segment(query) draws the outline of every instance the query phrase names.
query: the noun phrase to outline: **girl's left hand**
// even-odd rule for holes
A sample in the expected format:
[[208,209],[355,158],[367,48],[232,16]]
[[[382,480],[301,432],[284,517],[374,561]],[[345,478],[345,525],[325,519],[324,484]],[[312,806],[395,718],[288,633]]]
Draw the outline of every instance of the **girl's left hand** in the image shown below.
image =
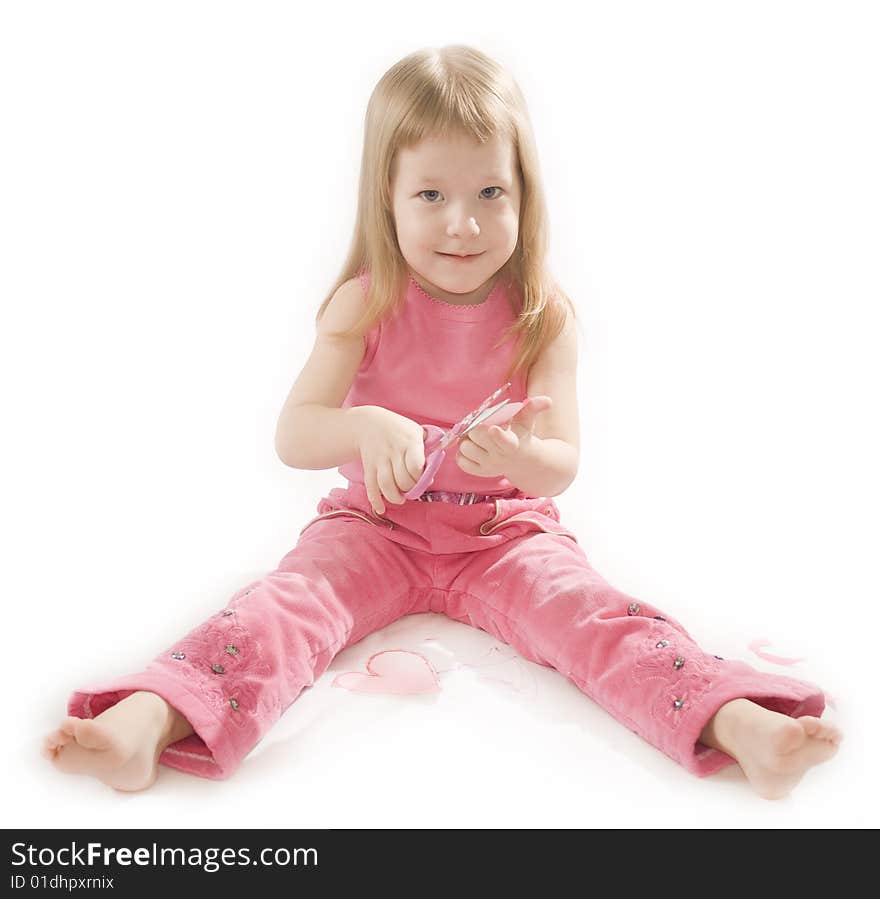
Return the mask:
[[471,430],[461,442],[456,457],[456,463],[461,470],[472,475],[489,478],[505,476],[511,464],[524,450],[533,436],[536,416],[551,407],[554,401],[548,396],[529,397],[522,408],[504,428],[494,425],[480,425]]

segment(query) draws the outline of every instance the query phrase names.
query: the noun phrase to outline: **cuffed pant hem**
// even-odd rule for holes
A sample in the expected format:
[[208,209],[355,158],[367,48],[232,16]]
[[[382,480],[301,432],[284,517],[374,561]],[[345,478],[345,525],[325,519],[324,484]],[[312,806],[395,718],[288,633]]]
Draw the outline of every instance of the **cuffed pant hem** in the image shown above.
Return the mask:
[[[687,720],[678,731],[674,745],[666,751],[669,755],[698,777],[705,777],[735,763],[735,759],[723,751],[709,747],[699,742],[700,735],[716,713],[724,704],[735,699],[744,698],[773,711],[795,718],[806,716],[820,717],[826,706],[824,692],[816,685],[784,676],[752,670],[742,675],[722,680],[702,697],[697,706],[690,709]],[[738,664],[732,659],[728,664]]]
[[148,669],[141,673],[122,676],[72,693],[68,701],[68,714],[80,718],[94,718],[136,691],[149,691],[157,694],[177,710],[189,721],[194,733],[168,746],[159,757],[159,764],[187,773],[214,780],[225,779],[232,775],[251,747],[235,740],[236,734],[219,720],[213,710],[183,684],[163,672]]

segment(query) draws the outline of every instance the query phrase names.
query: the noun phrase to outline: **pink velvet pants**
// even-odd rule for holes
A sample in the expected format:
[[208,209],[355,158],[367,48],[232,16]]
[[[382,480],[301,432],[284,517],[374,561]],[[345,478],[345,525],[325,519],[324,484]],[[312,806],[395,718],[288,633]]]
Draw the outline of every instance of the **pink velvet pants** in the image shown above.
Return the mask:
[[534,662],[555,668],[618,720],[699,777],[734,763],[731,756],[697,742],[703,729],[723,703],[742,696],[788,716],[821,715],[826,703],[819,687],[781,675],[760,672],[745,663],[704,653],[678,622],[654,606],[616,590],[592,568],[573,534],[559,523],[559,512],[553,500],[518,495],[466,505],[410,501],[401,506],[387,503],[384,517],[374,516],[363,485],[353,484],[335,489],[317,505],[318,516],[304,526],[297,543],[272,572],[238,590],[221,609],[157,657],[145,670],[75,691],[67,702],[69,715],[92,718],[138,689],[157,693],[186,717],[196,733],[167,747],[159,759],[166,766],[212,779],[228,778],[292,702],[323,673],[339,651],[405,615],[433,611],[480,628]]

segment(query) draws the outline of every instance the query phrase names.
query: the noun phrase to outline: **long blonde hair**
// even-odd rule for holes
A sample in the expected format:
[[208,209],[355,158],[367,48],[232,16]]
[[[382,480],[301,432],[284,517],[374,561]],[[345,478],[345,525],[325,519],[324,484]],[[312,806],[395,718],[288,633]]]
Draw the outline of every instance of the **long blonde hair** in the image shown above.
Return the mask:
[[356,220],[351,247],[338,279],[316,313],[317,322],[338,288],[366,268],[371,272],[364,314],[347,332],[336,332],[339,337],[368,332],[378,321],[396,313],[406,296],[409,271],[398,244],[392,208],[392,166],[397,152],[433,135],[464,134],[483,143],[498,135],[510,140],[518,163],[522,186],[518,240],[512,255],[496,276],[518,286],[522,302],[516,318],[495,346],[499,346],[512,337],[521,340],[508,372],[507,380],[529,369],[543,348],[561,332],[566,319],[565,303],[575,318],[574,305],[549,272],[547,261],[548,218],[533,132],[524,97],[516,82],[500,65],[480,51],[468,46],[453,45],[416,51],[399,61],[382,76],[370,98],[366,112]]

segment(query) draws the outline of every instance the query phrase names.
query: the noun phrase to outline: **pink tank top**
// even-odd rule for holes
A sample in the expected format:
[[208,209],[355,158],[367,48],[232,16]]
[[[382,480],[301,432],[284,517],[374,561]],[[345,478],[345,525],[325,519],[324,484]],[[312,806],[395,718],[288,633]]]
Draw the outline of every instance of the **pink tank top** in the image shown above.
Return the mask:
[[[421,424],[432,424],[445,429],[451,427],[502,385],[518,344],[510,338],[500,348],[492,347],[516,317],[514,310],[519,308],[519,295],[513,284],[497,282],[484,302],[478,305],[457,306],[431,297],[410,275],[405,304],[401,313],[376,324],[366,336],[366,352],[342,408],[365,405],[381,406]],[[455,462],[458,443],[451,446],[429,490],[465,493],[498,494],[516,489],[505,477],[485,478],[464,473]],[[503,397],[517,402],[526,398],[526,376],[519,372]],[[364,483],[361,460],[341,465],[337,471],[351,482]],[[360,274],[365,297],[370,274],[366,270]]]

